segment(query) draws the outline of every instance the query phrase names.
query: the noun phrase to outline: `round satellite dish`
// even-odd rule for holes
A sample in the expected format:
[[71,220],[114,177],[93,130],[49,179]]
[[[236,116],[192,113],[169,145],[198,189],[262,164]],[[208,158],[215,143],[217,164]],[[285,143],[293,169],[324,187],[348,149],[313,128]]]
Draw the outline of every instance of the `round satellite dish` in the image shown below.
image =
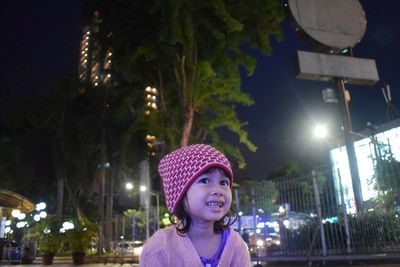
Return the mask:
[[294,19],[300,28],[310,37],[323,45],[341,50],[346,48],[355,46],[359,42],[360,42],[366,31],[366,20],[363,8],[358,0],[288,0],[289,9]]

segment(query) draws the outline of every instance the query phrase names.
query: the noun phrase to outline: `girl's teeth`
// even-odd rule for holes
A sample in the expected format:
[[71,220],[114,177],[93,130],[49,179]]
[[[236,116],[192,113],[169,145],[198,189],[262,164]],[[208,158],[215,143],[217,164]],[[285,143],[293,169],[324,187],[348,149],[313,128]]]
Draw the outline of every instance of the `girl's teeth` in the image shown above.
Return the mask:
[[222,207],[222,204],[214,202],[209,202],[208,205],[210,207]]

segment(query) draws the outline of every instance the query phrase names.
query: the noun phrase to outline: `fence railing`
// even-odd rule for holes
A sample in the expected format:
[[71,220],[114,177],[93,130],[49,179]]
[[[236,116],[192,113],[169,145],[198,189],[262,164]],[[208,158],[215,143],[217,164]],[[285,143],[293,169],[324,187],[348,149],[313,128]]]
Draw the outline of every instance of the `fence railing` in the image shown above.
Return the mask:
[[[259,217],[267,220],[258,227],[257,239],[252,241],[254,245],[253,256],[267,257],[265,259],[278,258],[288,258],[293,257],[305,259],[316,257],[337,258],[338,256],[355,257],[377,255],[400,255],[400,198],[399,194],[400,169],[390,166],[385,170],[379,170],[386,173],[386,177],[376,177],[376,197],[365,202],[363,207],[355,214],[348,214],[345,207],[346,201],[343,197],[343,187],[337,188],[339,183],[335,181],[331,170],[327,168],[322,168],[317,171],[298,177],[286,177],[271,179],[269,184],[275,190],[268,189],[264,194],[262,190],[257,190],[256,199],[257,210],[264,209],[262,199],[269,199],[265,194],[274,194],[275,210]],[[379,190],[378,180],[384,181],[384,191]],[[262,241],[255,244],[258,239]]]

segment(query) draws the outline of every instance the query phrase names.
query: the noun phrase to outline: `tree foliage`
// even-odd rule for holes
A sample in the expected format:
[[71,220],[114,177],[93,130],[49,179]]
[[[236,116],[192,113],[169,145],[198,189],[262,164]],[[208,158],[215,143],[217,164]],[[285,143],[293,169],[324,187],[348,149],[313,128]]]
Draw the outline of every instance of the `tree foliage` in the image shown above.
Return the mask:
[[281,38],[279,24],[283,17],[279,1],[255,0],[249,2],[224,0],[204,1],[105,1],[90,1],[88,11],[94,7],[100,11],[101,19],[99,37],[103,37],[103,43],[113,48],[113,62],[116,72],[126,84],[140,92],[148,85],[157,87],[159,91],[159,103],[158,112],[151,115],[145,120],[146,128],[166,143],[167,151],[194,142],[211,142],[220,149],[238,159],[240,165],[244,167],[244,160],[238,148],[221,140],[218,130],[225,127],[239,136],[239,141],[252,151],[256,149],[255,145],[249,140],[245,128],[246,123],[240,121],[236,113],[236,104],[250,105],[254,102],[249,95],[240,90],[240,72],[242,68],[249,76],[253,73],[255,66],[255,59],[244,52],[243,47],[253,47],[268,55],[271,51],[270,36]]
[[73,80],[65,79],[57,86],[52,94],[22,98],[16,104],[10,116],[6,122],[5,132],[3,137],[1,158],[8,158],[0,172],[1,186],[20,193],[35,200],[46,200],[50,205],[50,211],[55,208],[56,191],[57,180],[61,179],[68,190],[65,201],[69,210],[75,210],[81,205],[86,205],[90,199],[91,184],[98,162],[98,129],[101,122],[97,115],[97,111],[94,98],[78,92],[79,85]]
[[375,201],[378,206],[388,210],[397,207],[399,207],[400,197],[399,191],[400,187],[400,181],[399,177],[400,173],[400,162],[395,159],[390,149],[381,149],[377,148],[375,152],[378,152],[375,167],[375,174],[372,180],[373,185],[374,189],[378,192],[378,196],[376,197]]

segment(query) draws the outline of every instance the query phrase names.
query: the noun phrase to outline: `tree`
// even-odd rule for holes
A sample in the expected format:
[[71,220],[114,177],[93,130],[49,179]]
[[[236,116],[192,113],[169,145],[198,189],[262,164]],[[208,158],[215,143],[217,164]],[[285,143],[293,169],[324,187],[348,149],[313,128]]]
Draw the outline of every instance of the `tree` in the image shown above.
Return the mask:
[[[51,205],[50,210],[56,210],[58,214],[62,213],[62,203],[67,205],[66,213],[73,213],[81,206],[88,206],[88,212],[93,210],[90,206],[93,201],[93,191],[91,185],[99,163],[100,131],[102,120],[100,115],[103,105],[103,95],[99,91],[89,90],[85,93],[79,92],[80,85],[73,79],[64,79],[55,87],[53,92],[46,95],[21,97],[11,112],[5,125],[0,145],[2,149],[0,157],[4,159],[0,174],[1,186],[16,191],[35,200],[44,200]],[[64,184],[67,191],[64,199]]]
[[395,159],[391,151],[386,151],[380,148],[376,162],[375,170],[375,175],[371,182],[372,182],[375,190],[377,190],[378,194],[377,198],[375,200],[378,206],[388,210],[399,207],[400,197],[399,191],[400,187],[399,173],[400,167],[400,162]]
[[291,177],[299,175],[302,175],[305,171],[304,169],[298,162],[294,161],[288,161],[288,162],[284,164],[271,174],[269,176],[270,178],[274,178]]
[[146,118],[146,128],[164,141],[168,150],[194,142],[209,141],[222,150],[238,159],[240,166],[244,166],[244,160],[238,148],[221,140],[218,130],[225,127],[239,136],[239,141],[252,151],[257,149],[248,138],[244,123],[239,120],[236,113],[236,104],[250,105],[254,102],[249,95],[240,90],[240,71],[242,67],[251,76],[255,67],[255,59],[244,52],[244,47],[252,47],[266,54],[271,53],[270,36],[281,38],[279,24],[283,17],[279,1],[255,0],[246,2],[225,0],[201,1],[107,1],[97,0],[90,3],[88,11],[94,6],[99,10],[102,18],[99,35],[107,46],[113,47],[113,63],[121,78],[139,92],[149,85],[157,87],[159,92],[158,112]]
[[52,183],[50,166],[51,166],[48,141],[49,135],[44,126],[46,122],[40,114],[42,114],[43,106],[39,98],[34,96],[30,96],[25,98],[20,98],[15,104],[15,109],[11,111],[4,124],[3,138],[0,145],[1,147],[0,156],[2,160],[2,166],[0,170],[0,175],[1,187],[18,192],[32,199],[40,199],[45,193],[48,185]]

